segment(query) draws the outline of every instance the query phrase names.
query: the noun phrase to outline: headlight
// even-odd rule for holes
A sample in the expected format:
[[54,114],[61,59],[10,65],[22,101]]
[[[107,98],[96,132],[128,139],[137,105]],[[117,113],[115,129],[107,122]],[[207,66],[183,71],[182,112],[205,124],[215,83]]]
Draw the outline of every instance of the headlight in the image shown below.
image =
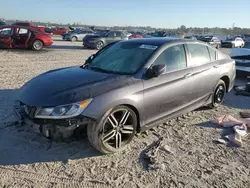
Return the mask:
[[81,102],[71,104],[58,106],[54,107],[44,108],[40,108],[36,111],[35,118],[50,119],[60,119],[71,118],[80,115],[89,104],[92,100],[93,99],[89,99]]

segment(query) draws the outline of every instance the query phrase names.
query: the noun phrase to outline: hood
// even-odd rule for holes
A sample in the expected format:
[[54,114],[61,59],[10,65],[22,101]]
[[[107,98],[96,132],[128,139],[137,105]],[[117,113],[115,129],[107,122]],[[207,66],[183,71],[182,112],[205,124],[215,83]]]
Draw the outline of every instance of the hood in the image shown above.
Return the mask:
[[132,80],[131,76],[124,75],[106,74],[108,73],[97,72],[79,67],[70,67],[66,68],[54,70],[44,73],[34,78],[22,86],[20,90],[20,96],[19,100],[24,103],[30,106],[41,106],[45,107],[62,105],[82,101],[86,99],[93,98],[104,93],[113,89],[121,87],[128,84]]
[[250,56],[250,49],[246,48],[233,48],[231,52],[231,57],[235,57],[246,56]]

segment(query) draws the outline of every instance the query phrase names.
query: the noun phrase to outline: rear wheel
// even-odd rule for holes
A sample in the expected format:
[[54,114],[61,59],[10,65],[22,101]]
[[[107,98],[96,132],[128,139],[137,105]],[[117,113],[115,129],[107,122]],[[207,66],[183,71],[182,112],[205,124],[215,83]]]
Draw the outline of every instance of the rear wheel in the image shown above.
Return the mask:
[[104,47],[104,43],[102,41],[98,41],[100,42],[97,42],[96,47],[97,50],[99,50],[103,48]]
[[224,81],[222,80],[220,80],[217,84],[214,91],[213,96],[212,103],[208,106],[212,108],[216,108],[218,107],[222,104],[224,97],[226,93],[226,86]]
[[35,40],[32,45],[32,49],[38,51],[42,49],[43,48],[43,44],[42,41],[38,40]]
[[137,127],[137,117],[134,111],[128,107],[121,105],[123,106],[118,106],[112,109],[105,113],[103,117],[94,125],[88,125],[88,137],[90,142],[96,149],[105,154],[118,152],[124,150],[128,144],[129,144],[136,133]]

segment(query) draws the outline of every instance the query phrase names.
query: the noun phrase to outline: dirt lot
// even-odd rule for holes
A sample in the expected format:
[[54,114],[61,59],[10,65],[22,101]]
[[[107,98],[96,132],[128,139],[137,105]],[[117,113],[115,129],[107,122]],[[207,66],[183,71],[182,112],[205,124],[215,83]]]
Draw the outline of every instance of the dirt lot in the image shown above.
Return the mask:
[[[74,138],[69,142],[52,142],[40,135],[35,133],[26,126],[18,127],[6,122],[13,121],[12,110],[12,104],[18,94],[18,88],[33,77],[51,69],[82,64],[84,60],[95,51],[83,49],[80,43],[65,42],[56,40],[53,47],[39,52],[24,50],[0,50],[0,57],[0,147],[0,187],[126,187],[198,187],[215,187],[219,188],[250,187],[250,141],[248,137],[244,140],[244,147],[238,148],[227,145],[218,144],[214,141],[220,137],[221,129],[209,122],[219,116],[227,114],[238,116],[238,112],[243,110],[250,110],[250,97],[235,96],[233,92],[227,95],[223,106],[216,110],[200,109],[180,118],[168,122],[137,136],[126,151],[112,155],[102,155],[91,147],[85,135],[81,138]],[[164,137],[163,144],[170,147],[171,152],[160,149],[157,157],[156,168],[148,170],[147,161],[142,157],[146,148],[161,136]],[[229,53],[229,49],[222,49],[224,53]]]

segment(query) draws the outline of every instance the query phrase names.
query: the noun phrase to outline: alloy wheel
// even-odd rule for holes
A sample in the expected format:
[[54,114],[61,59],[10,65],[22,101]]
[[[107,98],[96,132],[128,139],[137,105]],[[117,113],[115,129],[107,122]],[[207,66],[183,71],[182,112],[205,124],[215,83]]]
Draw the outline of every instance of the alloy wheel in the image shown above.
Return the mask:
[[33,43],[33,48],[36,50],[41,50],[43,46],[42,42],[38,40]]
[[110,114],[104,122],[103,127],[101,139],[103,144],[104,145],[109,148],[117,149],[121,148],[131,141],[135,132],[134,124],[136,120],[133,117],[128,109],[118,109]]
[[98,42],[96,46],[96,49],[99,50],[103,48],[103,43],[102,42]]

